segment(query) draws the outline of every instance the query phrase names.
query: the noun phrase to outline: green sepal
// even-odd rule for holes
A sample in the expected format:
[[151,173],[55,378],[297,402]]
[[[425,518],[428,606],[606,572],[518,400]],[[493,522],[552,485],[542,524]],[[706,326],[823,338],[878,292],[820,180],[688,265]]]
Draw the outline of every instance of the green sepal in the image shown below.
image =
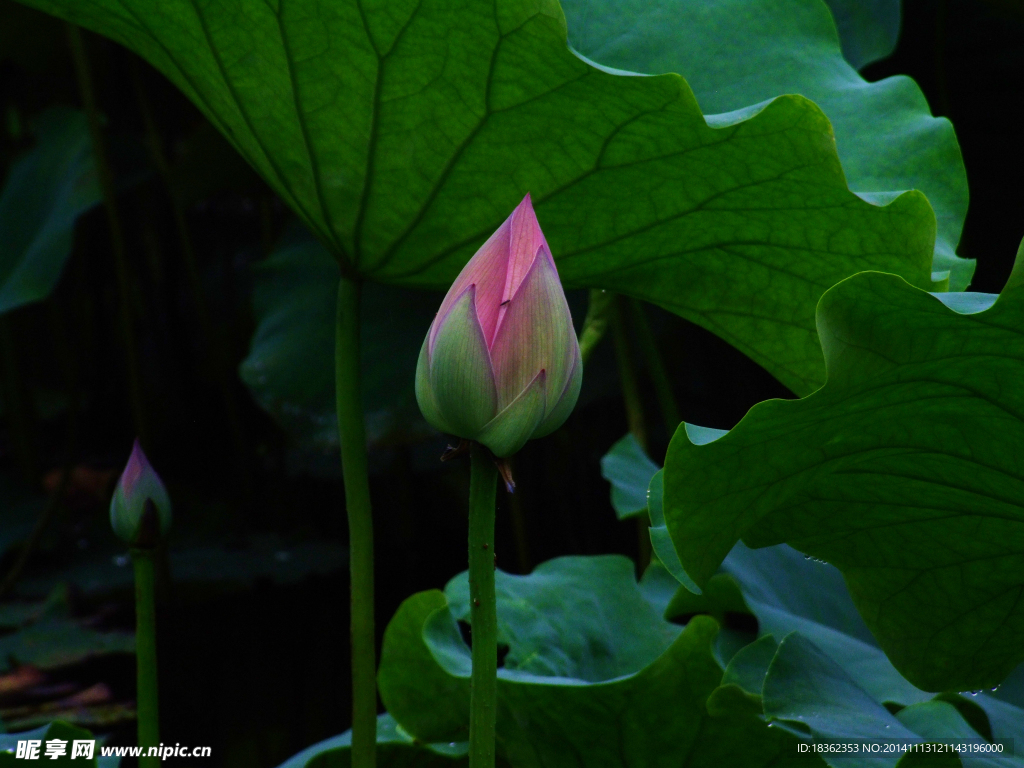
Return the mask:
[[422,343],[417,363],[415,379],[415,394],[418,405],[426,421],[441,432],[449,433],[453,432],[442,415],[430,383],[429,332]]

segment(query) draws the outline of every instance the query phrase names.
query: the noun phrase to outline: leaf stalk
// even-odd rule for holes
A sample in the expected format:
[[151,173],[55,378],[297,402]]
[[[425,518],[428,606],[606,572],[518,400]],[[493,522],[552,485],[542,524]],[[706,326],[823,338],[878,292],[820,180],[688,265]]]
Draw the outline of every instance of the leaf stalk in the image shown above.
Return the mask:
[[350,545],[350,579],[352,694],[352,764],[354,768],[373,768],[376,764],[376,729],[377,709],[374,610],[374,576],[373,525],[368,476],[368,461],[360,378],[360,336],[359,332],[360,284],[343,275],[339,281],[336,322],[335,367],[336,404]]

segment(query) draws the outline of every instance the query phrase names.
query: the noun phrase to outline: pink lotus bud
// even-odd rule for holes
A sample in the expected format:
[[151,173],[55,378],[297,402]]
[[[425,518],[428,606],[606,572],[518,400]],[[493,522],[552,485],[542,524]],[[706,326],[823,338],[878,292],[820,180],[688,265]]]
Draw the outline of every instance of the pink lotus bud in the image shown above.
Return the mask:
[[154,546],[157,537],[166,533],[171,523],[171,503],[165,487],[146,457],[137,439],[126,466],[119,480],[111,500],[110,511],[111,524],[116,535],[130,545]]
[[447,294],[421,348],[416,377],[416,397],[426,420],[441,431],[486,445],[498,458],[514,454],[530,439],[550,434],[564,422],[577,402],[583,366],[571,316],[551,253],[527,195],[513,213],[476,253],[456,279]]

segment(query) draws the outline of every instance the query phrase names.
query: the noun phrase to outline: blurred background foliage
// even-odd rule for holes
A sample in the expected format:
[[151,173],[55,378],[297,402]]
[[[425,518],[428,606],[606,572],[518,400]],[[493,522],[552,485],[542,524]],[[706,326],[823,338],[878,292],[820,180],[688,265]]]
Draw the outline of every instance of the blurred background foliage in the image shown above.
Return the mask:
[[[174,498],[176,522],[163,566],[160,631],[164,741],[213,745],[215,766],[273,766],[308,744],[346,729],[349,721],[346,541],[329,375],[333,342],[319,313],[332,312],[337,269],[331,260],[309,258],[319,247],[260,179],[178,91],[136,56],[97,35],[81,34],[83,60],[63,23],[7,0],[0,0],[0,386],[0,717],[8,728],[34,727],[57,715],[126,743],[133,739],[130,567],[107,522],[108,496],[140,423],[144,445]],[[1024,205],[1024,158],[1019,149],[1020,93],[1024,92],[1024,8],[1012,0],[905,0],[901,34],[893,54],[861,69],[868,81],[905,73],[918,81],[934,113],[953,120],[967,170],[972,198],[958,253],[978,261],[972,289],[998,293],[1010,271]],[[468,466],[437,462],[445,442],[421,421],[411,392],[415,355],[440,296],[372,285],[367,291],[364,364],[379,559],[377,605],[379,635],[406,595],[441,586],[465,567],[465,506]],[[517,495],[499,497],[497,549],[502,570],[519,574],[560,555],[645,554],[634,520],[616,518],[599,460],[628,429],[612,344],[606,339],[589,362],[579,406],[564,428],[516,456]],[[711,334],[671,314],[647,308],[683,420],[729,429],[755,402],[792,395],[771,376]],[[669,438],[650,371],[637,353],[644,422],[649,454],[660,464]],[[79,75],[88,61],[111,171],[107,180],[93,158]],[[68,259],[55,285],[15,267],[28,249],[50,264]],[[569,297],[578,326],[586,312],[586,294]],[[102,200],[105,183],[116,204],[115,229]],[[35,173],[59,181],[46,189],[30,183]],[[847,48],[844,54],[855,64],[874,54]],[[282,365],[303,375],[274,380]]]

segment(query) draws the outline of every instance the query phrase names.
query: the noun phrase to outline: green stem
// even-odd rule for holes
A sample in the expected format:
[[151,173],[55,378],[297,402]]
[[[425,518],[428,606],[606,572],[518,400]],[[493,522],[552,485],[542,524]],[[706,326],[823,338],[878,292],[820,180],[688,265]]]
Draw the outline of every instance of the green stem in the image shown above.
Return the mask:
[[622,300],[620,296],[614,308],[612,319],[612,329],[618,369],[629,430],[643,449],[647,451],[647,434],[642,400],[638,379],[633,361],[625,325],[625,318],[621,310]]
[[[648,448],[647,432],[639,384],[630,349],[622,306],[625,299],[620,295],[613,304],[611,322],[618,369],[629,429],[640,446],[646,452]],[[651,552],[649,533],[650,520],[646,514],[640,514],[636,519],[638,554],[638,568],[641,574],[650,562]]]
[[672,384],[642,303],[635,299],[630,299],[631,316],[635,333],[646,362],[667,429],[667,435],[671,438],[680,422],[679,410],[672,389]]
[[[155,549],[132,549],[135,582],[136,622],[137,693],[138,742],[140,747],[146,748],[159,746],[159,727],[156,644],[155,585]],[[139,768],[158,768],[161,760],[159,756],[143,756],[139,758]]]
[[376,735],[377,701],[375,675],[374,582],[373,523],[369,489],[366,437],[360,385],[360,349],[359,326],[360,286],[350,278],[342,275],[338,289],[335,351],[336,403],[350,543],[352,700],[352,764],[354,768],[374,768],[376,761]]
[[591,289],[589,293],[588,309],[579,338],[579,342],[582,361],[585,365],[591,354],[605,334],[612,311],[616,294],[600,289]]
[[131,307],[132,284],[129,276],[124,233],[117,204],[112,170],[106,151],[102,128],[102,122],[84,41],[79,27],[69,23],[66,28],[81,97],[88,121],[98,180],[108,221],[119,296],[120,323],[127,364],[129,384],[129,394],[136,433],[145,448],[148,444],[141,379]]
[[494,539],[496,483],[497,472],[493,460],[482,447],[474,443],[471,450],[471,476],[469,510],[469,580],[471,609],[472,665],[469,759],[470,768],[493,768],[495,764],[495,736],[497,680],[497,625],[494,572],[495,568]]

